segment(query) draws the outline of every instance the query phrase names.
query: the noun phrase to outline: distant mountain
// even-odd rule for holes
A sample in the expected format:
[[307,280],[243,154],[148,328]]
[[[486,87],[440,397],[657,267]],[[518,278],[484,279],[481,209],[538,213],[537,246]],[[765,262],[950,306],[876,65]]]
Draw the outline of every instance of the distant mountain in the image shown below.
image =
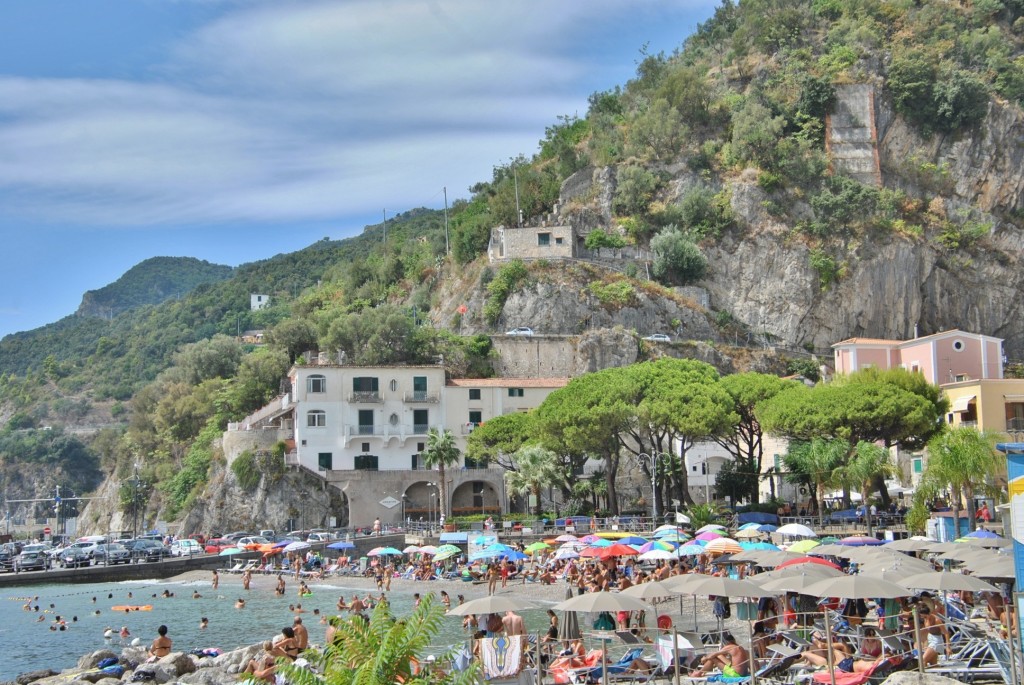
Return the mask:
[[145,305],[158,304],[169,299],[185,295],[200,285],[216,283],[228,279],[233,272],[233,267],[216,264],[190,257],[154,257],[140,263],[130,269],[116,281],[99,289],[88,291],[84,294],[76,315],[110,318],[122,312]]

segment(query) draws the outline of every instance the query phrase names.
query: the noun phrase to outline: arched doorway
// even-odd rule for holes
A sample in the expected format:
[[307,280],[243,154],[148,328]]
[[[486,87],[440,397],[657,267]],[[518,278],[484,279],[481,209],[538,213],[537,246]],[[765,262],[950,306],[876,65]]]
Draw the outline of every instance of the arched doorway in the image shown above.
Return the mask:
[[463,516],[481,514],[497,515],[501,513],[501,503],[498,493],[492,484],[481,480],[471,480],[458,485],[452,494],[452,504],[451,508],[453,516]]
[[440,515],[439,489],[436,483],[428,481],[420,481],[412,484],[405,491],[403,498],[406,519],[414,522],[437,523]]

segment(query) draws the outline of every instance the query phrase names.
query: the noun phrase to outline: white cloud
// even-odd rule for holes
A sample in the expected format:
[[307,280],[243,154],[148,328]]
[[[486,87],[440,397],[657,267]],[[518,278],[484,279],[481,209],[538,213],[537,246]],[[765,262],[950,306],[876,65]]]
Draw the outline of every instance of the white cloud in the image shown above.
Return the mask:
[[0,202],[7,212],[94,224],[133,224],[320,219],[387,206],[403,209],[435,195],[442,183],[460,194],[472,182],[488,178],[491,166],[520,152],[532,152],[546,125],[584,105],[576,83],[586,75],[587,64],[559,47],[568,39],[580,40],[596,21],[643,10],[644,5],[607,0],[583,3],[356,0],[349,2],[239,4],[175,46],[150,82],[0,77]]

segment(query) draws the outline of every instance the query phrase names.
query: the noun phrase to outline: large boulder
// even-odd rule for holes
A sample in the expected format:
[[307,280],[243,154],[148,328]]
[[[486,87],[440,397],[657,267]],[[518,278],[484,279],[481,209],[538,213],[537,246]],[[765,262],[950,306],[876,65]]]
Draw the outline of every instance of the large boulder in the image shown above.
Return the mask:
[[99,662],[109,658],[118,658],[118,655],[109,649],[102,649],[80,657],[77,665],[77,669],[82,670],[87,670],[96,668]]
[[196,663],[193,657],[182,652],[173,652],[157,660],[156,665],[164,669],[173,674],[173,678],[197,671]]
[[229,672],[222,668],[211,667],[209,668],[203,668],[193,673],[187,674],[179,678],[177,682],[187,685],[224,685],[238,683],[238,676]]
[[883,683],[883,685],[960,685],[960,681],[943,676],[926,672],[922,673],[915,671],[902,671],[891,674]]
[[56,675],[58,672],[51,669],[44,669],[20,674],[13,682],[17,685],[30,685],[28,684],[42,679]]

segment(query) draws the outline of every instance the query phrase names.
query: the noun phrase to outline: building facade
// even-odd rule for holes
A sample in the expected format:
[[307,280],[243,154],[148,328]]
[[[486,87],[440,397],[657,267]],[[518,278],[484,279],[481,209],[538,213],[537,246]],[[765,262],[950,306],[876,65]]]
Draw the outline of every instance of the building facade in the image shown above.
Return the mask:
[[956,329],[905,341],[865,338],[849,338],[833,345],[836,374],[845,374],[871,367],[883,370],[899,368],[922,373],[928,382],[936,385],[980,379],[997,379],[1003,377],[1003,362],[1002,339],[962,331]]
[[254,433],[274,442],[283,439],[288,448],[285,463],[316,476],[345,493],[348,501],[348,523],[354,527],[370,526],[377,517],[385,524],[397,525],[406,520],[437,520],[445,509],[455,515],[475,513],[502,513],[506,504],[502,469],[479,466],[465,459],[446,469],[447,503],[442,503],[438,471],[426,469],[422,458],[430,430],[451,431],[457,447],[464,452],[468,436],[476,426],[503,414],[534,409],[554,390],[564,386],[569,379],[447,379],[443,365],[366,367],[331,363],[325,356],[314,363],[294,366],[289,373],[290,391],[243,421],[229,426],[225,439],[225,453],[230,456],[229,442],[252,448]]

